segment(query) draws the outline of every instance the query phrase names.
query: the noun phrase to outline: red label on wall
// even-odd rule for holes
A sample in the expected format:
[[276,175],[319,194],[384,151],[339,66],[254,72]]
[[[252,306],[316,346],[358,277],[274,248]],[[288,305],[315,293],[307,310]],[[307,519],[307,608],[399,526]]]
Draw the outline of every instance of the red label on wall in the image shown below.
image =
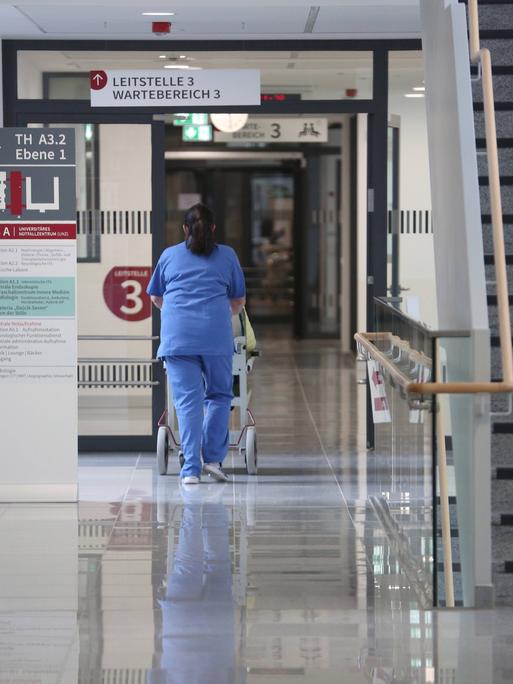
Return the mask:
[[151,316],[151,300],[146,291],[151,275],[151,267],[135,267],[115,266],[106,276],[103,287],[103,293],[105,302],[110,311],[119,318],[129,321],[141,321]]
[[76,239],[76,224],[74,223],[10,223],[0,223],[0,239],[31,240],[49,239],[70,240]]

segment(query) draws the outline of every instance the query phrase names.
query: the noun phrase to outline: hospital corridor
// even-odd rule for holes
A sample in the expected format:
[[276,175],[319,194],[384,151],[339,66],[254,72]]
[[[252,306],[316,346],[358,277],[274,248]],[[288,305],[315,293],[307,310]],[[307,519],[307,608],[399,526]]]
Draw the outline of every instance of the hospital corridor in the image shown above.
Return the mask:
[[324,0],[315,6],[301,0],[16,0],[0,0],[0,684],[512,684],[513,667],[513,0]]

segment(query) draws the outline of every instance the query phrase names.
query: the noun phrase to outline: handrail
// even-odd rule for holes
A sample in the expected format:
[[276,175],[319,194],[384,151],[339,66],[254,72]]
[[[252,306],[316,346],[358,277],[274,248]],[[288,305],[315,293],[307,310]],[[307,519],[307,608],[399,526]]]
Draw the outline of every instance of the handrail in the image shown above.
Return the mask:
[[394,363],[387,354],[377,347],[373,342],[381,339],[393,342],[393,337],[388,333],[355,333],[354,338],[358,347],[365,349],[368,354],[387,372],[395,385],[401,388],[404,392],[409,393],[409,388],[412,383],[411,378],[398,368],[397,364]]
[[513,393],[513,383],[499,382],[414,382],[393,363],[386,354],[375,345],[373,341],[390,340],[394,337],[389,333],[355,333],[354,338],[358,345],[366,349],[370,354],[390,375],[393,379],[406,393],[419,396],[446,394],[481,394],[486,393],[490,394]]
[[479,27],[478,0],[468,0],[470,43],[470,59],[475,64],[481,64],[485,123],[485,128],[492,224],[496,279],[502,366],[504,383],[513,384],[513,352],[505,250],[497,140],[491,57],[489,49],[480,47],[480,32]]

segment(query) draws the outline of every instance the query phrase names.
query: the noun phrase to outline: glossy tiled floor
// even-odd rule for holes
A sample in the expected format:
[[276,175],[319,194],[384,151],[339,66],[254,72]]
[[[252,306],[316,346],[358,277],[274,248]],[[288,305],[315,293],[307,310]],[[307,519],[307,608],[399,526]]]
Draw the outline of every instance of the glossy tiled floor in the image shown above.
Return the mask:
[[153,455],[83,456],[80,467],[80,505],[0,506],[0,682],[12,684],[133,684],[350,683],[371,682],[375,684],[437,682],[470,684],[513,681],[513,611],[423,611],[422,594],[401,567],[395,548],[366,504],[369,495],[380,490],[375,468],[368,468],[363,439],[363,412],[352,359],[341,356],[332,343],[297,343],[272,338],[264,343],[264,354],[254,375],[254,408],[259,423],[260,475],[249,479],[235,460],[233,481],[226,485],[203,483],[190,493],[180,490],[176,476],[157,477]]

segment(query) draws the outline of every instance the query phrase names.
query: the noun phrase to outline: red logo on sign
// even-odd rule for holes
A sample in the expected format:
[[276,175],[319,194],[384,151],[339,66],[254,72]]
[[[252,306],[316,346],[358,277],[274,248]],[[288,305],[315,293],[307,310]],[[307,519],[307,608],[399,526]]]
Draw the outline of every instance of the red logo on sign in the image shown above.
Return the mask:
[[104,280],[103,293],[105,302],[112,313],[119,318],[129,321],[141,321],[151,316],[151,301],[146,291],[151,275],[151,267],[126,267],[118,266],[111,269]]
[[106,72],[102,70],[90,71],[90,82],[92,90],[101,90],[107,85],[108,79]]

